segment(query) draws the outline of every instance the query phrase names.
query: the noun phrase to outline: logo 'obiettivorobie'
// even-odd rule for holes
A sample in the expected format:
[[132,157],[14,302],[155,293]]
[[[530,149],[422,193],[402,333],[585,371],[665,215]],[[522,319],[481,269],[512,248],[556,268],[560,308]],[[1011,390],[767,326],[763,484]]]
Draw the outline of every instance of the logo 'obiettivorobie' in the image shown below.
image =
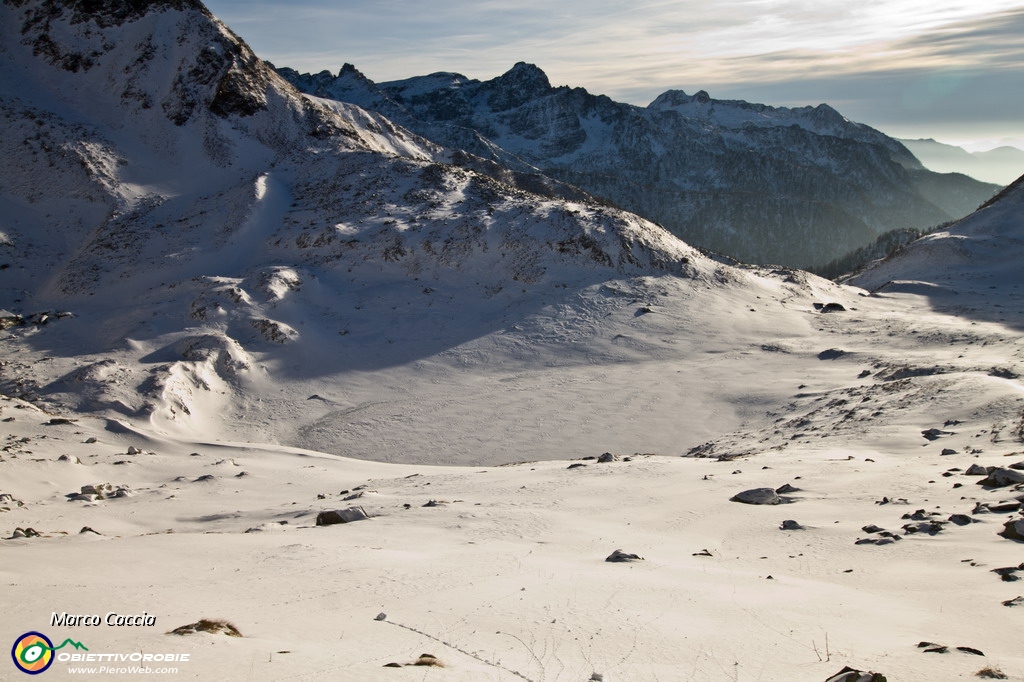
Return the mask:
[[53,663],[55,651],[67,645],[71,645],[76,649],[89,650],[82,644],[67,638],[59,647],[53,647],[52,642],[44,635],[35,631],[22,634],[15,642],[11,652],[15,666],[24,673],[31,674],[38,674],[44,672]]

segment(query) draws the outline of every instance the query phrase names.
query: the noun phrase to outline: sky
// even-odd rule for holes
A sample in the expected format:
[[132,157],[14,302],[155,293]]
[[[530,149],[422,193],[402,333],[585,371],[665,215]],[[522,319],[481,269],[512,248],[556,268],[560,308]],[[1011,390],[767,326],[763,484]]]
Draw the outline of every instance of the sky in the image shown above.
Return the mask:
[[979,151],[1009,140],[1024,149],[1024,1],[862,0],[639,0],[632,2],[601,0],[517,0],[329,1],[207,0],[206,5],[264,59],[305,72],[336,71],[347,61],[377,83],[447,70],[482,80],[499,76],[521,60],[542,67],[553,85],[570,85],[643,107],[667,89],[706,90],[715,98],[745,100],[779,106],[830,104],[848,118],[903,138],[931,138]]

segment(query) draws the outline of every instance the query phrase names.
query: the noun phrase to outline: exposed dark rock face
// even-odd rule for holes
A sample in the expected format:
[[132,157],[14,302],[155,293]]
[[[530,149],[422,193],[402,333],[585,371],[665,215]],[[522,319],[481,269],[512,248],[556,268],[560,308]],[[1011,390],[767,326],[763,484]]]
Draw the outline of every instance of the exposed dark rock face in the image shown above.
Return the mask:
[[[207,45],[199,52],[188,56],[161,105],[169,119],[179,126],[191,120],[197,108],[205,107],[218,116],[251,115],[267,107],[265,91],[272,73],[238,37],[225,30],[217,30],[207,9],[197,0],[83,0],[76,2],[50,0],[34,3],[23,0],[8,0],[6,4],[21,9],[21,42],[53,66],[75,73],[92,69],[99,65],[107,54],[121,48],[90,29],[109,29],[138,21],[149,15],[172,11],[183,13],[184,26],[208,32]],[[155,55],[155,45],[144,42],[136,46],[138,58],[134,66],[142,70]],[[155,103],[127,77],[126,95],[138,98],[147,109]],[[212,20],[201,25],[191,20],[197,15]],[[71,36],[62,26],[74,28]]]

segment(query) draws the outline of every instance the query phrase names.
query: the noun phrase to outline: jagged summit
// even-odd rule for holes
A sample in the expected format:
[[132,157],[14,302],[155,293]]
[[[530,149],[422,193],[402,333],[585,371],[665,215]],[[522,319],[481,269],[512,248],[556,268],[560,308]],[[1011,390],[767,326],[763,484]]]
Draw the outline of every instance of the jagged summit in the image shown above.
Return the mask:
[[712,101],[708,92],[704,90],[700,90],[692,95],[687,94],[684,90],[672,89],[666,91],[660,95],[648,105],[648,108],[656,109],[661,108],[671,108],[688,105],[694,103],[705,104]]
[[648,105],[647,109],[660,111],[671,110],[688,117],[713,122],[724,127],[737,128],[750,125],[767,126],[799,125],[813,132],[841,137],[854,137],[887,147],[895,156],[905,155],[899,144],[878,131],[851,122],[830,106],[825,104],[792,108],[772,106],[740,100],[720,100],[712,98],[706,91],[700,90],[692,96],[681,90],[669,90],[660,95]]
[[996,188],[970,179],[929,173],[902,144],[867,126],[852,122],[828,105],[788,108],[731,100],[715,100],[703,90],[691,96],[680,90],[666,91],[645,108],[616,102],[580,88],[552,87],[541,69],[521,61],[503,75],[483,82],[448,73],[353,87],[349,76],[330,82],[284,70],[280,73],[306,93],[337,98],[376,110],[443,146],[463,149],[518,170],[537,170],[656,221],[686,241],[748,262],[775,263],[805,267],[824,264],[874,240],[880,233],[899,228],[927,228],[967,213],[992,195]]
[[487,89],[491,91],[488,102],[496,111],[504,111],[520,106],[549,92],[552,88],[547,75],[535,65],[522,62],[518,62],[508,71],[494,80],[489,82]]

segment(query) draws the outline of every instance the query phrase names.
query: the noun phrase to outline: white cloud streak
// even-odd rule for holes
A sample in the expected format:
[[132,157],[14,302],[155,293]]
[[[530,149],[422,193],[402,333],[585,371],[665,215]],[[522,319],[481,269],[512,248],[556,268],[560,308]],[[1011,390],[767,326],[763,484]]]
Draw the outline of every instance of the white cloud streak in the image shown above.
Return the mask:
[[[885,101],[872,102],[867,82],[876,79],[879,93],[892,89],[898,80],[910,88],[930,78],[933,85],[979,75],[996,102],[1005,105],[1005,89],[1024,91],[1019,73],[1024,65],[1024,4],[1016,0],[976,0],[970,3],[933,0],[733,0],[711,3],[695,0],[621,2],[606,0],[552,2],[527,0],[517,2],[438,0],[415,3],[387,0],[372,2],[301,0],[286,5],[262,1],[213,0],[207,5],[267,59],[303,71],[335,70],[348,61],[379,82],[439,71],[455,71],[481,80],[501,74],[519,60],[535,63],[547,72],[552,83],[578,86],[622,100],[644,105],[667,88],[698,89],[754,100],[743,88],[763,94],[769,84],[787,97],[759,99],[774,104],[833,102],[829,97],[842,82],[856,84],[844,99],[849,101],[857,90],[856,115],[878,108],[877,120],[886,119]],[[995,134],[1023,136],[1021,128]]]

